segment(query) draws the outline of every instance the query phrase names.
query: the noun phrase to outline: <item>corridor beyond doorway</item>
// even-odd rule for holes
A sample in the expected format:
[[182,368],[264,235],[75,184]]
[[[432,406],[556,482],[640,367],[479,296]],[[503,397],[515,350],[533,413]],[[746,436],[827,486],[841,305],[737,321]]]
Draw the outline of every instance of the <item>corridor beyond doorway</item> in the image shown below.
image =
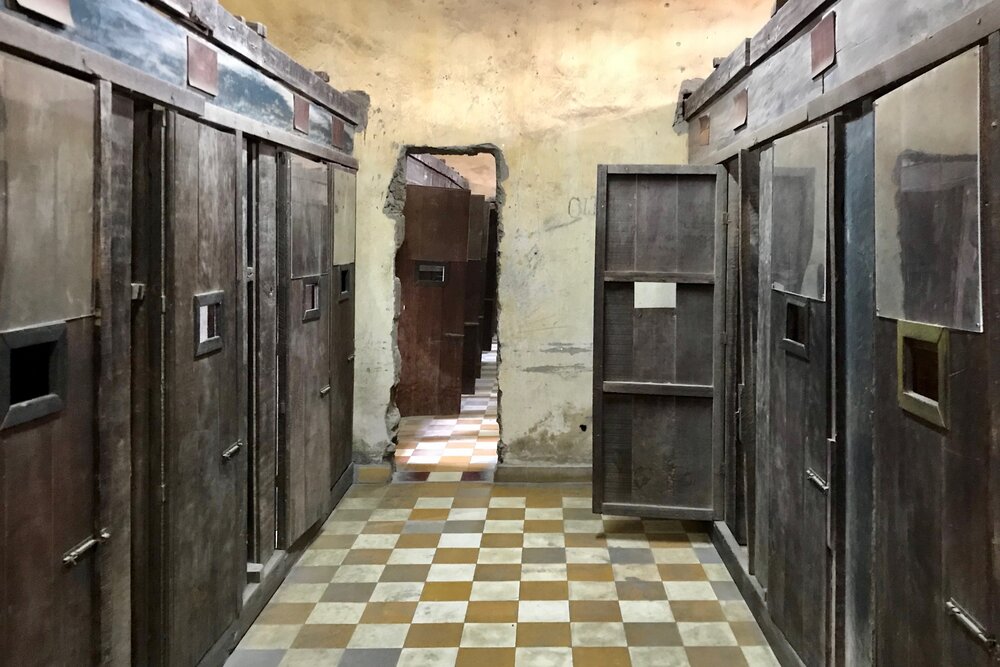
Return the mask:
[[401,420],[395,457],[398,481],[491,481],[497,464],[497,447],[499,439],[497,365],[497,346],[495,342],[492,349],[482,354],[482,375],[476,382],[476,394],[462,396],[461,415],[455,416],[408,417]]

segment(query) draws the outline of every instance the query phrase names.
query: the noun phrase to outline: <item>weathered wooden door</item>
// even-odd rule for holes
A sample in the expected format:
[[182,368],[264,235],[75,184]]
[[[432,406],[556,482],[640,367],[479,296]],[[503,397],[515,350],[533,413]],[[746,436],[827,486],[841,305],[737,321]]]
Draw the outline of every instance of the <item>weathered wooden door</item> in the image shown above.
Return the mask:
[[765,500],[770,518],[767,549],[768,610],[806,665],[819,665],[825,662],[832,539],[828,513],[831,479],[832,389],[830,305],[833,299],[828,287],[829,165],[830,125],[823,123],[779,140],[761,156],[761,222],[765,260],[765,294],[760,306],[767,328],[760,338],[767,347],[768,388],[760,397],[768,429],[768,496]]
[[462,381],[462,393],[467,395],[474,394],[476,381],[481,373],[481,328],[483,324],[483,315],[485,284],[484,246],[487,241],[489,209],[484,196],[472,195],[470,202],[468,248],[466,271],[465,308]]
[[598,176],[598,207],[595,299],[594,448],[594,510],[602,513],[707,520],[722,517],[721,361],[722,277],[726,177],[721,167],[600,166]]
[[330,429],[331,372],[330,355],[331,308],[328,296],[332,288],[330,272],[330,250],[332,229],[329,166],[288,152],[281,153],[279,187],[282,247],[279,269],[282,298],[279,302],[283,361],[280,374],[282,453],[284,512],[283,544],[288,547],[325,515],[329,508],[331,468]]
[[154,633],[165,645],[165,665],[195,665],[239,615],[246,578],[246,530],[245,509],[247,462],[244,444],[247,413],[242,398],[241,331],[238,238],[240,219],[237,212],[238,137],[172,112],[166,116],[165,163],[165,211],[161,274],[163,314],[162,323],[162,439],[159,444],[162,497],[162,534],[159,540],[163,622]]
[[481,333],[481,346],[483,352],[491,351],[493,344],[493,339],[496,334],[497,324],[498,259],[499,228],[498,211],[494,205],[490,211],[486,258],[485,263],[484,315]]
[[0,228],[0,662],[12,665],[96,665],[95,562],[102,527],[96,525],[96,341],[94,260],[95,180],[95,86],[14,57],[0,55]]
[[402,310],[398,326],[398,336],[402,365],[401,379],[396,388],[396,401],[402,416],[427,415],[457,415],[461,408],[466,272],[470,194],[465,190],[415,186],[408,186],[404,214],[406,222],[405,240],[397,255],[397,274],[402,286]]
[[333,274],[332,279],[335,286],[330,295],[332,306],[331,367],[333,391],[333,401],[331,405],[331,483],[336,484],[347,470],[352,460],[353,432],[355,303],[355,282],[357,174],[334,166],[331,170],[334,197]]

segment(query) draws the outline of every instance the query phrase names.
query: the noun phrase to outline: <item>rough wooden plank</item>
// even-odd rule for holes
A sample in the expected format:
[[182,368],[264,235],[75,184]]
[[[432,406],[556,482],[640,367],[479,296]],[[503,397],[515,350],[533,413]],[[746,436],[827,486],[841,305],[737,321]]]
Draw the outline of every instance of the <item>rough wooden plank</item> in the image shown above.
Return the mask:
[[97,158],[100,176],[97,193],[98,219],[100,224],[98,258],[101,277],[98,294],[102,319],[100,339],[101,376],[99,382],[100,494],[100,524],[106,527],[114,539],[102,547],[100,560],[101,646],[102,663],[113,665],[126,665],[131,663],[131,498],[132,461],[131,456],[130,389],[131,270],[130,261],[132,198],[133,133],[133,102],[126,97],[112,95],[110,83],[104,82],[99,87],[99,117],[100,126]]
[[750,39],[745,39],[708,77],[705,81],[684,103],[684,117],[689,120],[707,104],[724,91],[747,71],[750,65]]
[[[170,179],[167,233],[166,424],[164,481],[171,497],[166,512],[166,557],[165,630],[168,664],[193,664],[199,660],[238,615],[245,572],[244,523],[239,521],[241,503],[245,503],[246,452],[226,461],[221,453],[244,437],[238,391],[240,366],[238,356],[239,323],[236,314],[236,146],[235,137],[178,116],[171,116],[172,138],[168,163]],[[191,306],[193,295],[216,290],[225,291],[222,350],[208,357],[193,359],[192,344],[195,334]],[[211,551],[204,551],[202,544],[213,544]]]
[[621,382],[607,381],[602,384],[604,393],[661,396],[712,398],[714,388],[710,385],[695,385],[660,382]]
[[843,443],[837,443],[845,452],[845,545],[843,569],[845,573],[845,663],[862,665],[873,664],[874,612],[873,608],[874,564],[874,469],[873,416],[874,318],[875,305],[874,284],[868,277],[874,270],[874,117],[869,113],[846,124],[844,180],[845,198],[842,285],[843,317],[841,321],[845,383],[844,394],[841,398],[845,424]]
[[277,375],[277,299],[278,291],[277,268],[277,160],[274,148],[261,144],[257,150],[254,174],[256,205],[251,209],[255,218],[254,271],[255,316],[254,367],[254,415],[256,420],[254,432],[254,457],[255,489],[256,563],[268,563],[275,549],[276,511],[275,491],[277,476],[277,431],[278,397],[275,379]]
[[751,39],[749,57],[750,65],[754,66],[784,44],[805,24],[818,13],[831,4],[834,0],[801,0],[794,2],[790,2],[785,6]]

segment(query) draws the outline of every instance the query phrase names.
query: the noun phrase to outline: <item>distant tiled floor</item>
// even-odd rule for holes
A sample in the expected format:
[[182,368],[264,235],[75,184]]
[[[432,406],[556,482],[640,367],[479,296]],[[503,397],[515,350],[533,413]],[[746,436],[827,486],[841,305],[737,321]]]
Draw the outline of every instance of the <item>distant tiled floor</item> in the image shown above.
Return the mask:
[[416,483],[353,487],[227,663],[229,667],[328,665],[382,667],[547,667],[566,666],[705,667],[776,666],[776,660],[701,524],[592,515],[589,486],[517,486],[464,482],[459,483]]
[[405,481],[453,481],[463,478],[467,480],[492,479],[488,474],[496,468],[499,431],[497,416],[497,356],[495,351],[484,353],[482,377],[477,381],[475,395],[463,396],[460,416],[408,417],[401,421],[395,460],[399,473],[396,478]]

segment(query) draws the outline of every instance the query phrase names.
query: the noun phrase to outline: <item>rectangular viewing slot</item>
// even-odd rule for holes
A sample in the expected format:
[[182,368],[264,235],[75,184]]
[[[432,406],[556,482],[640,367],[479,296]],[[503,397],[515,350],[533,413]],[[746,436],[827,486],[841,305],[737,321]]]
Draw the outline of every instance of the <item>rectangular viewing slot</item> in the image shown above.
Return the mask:
[[346,268],[340,270],[340,295],[349,295],[352,289],[351,282],[351,270]]
[[318,277],[303,279],[303,322],[316,320],[320,318],[321,310],[321,293],[320,280]]
[[904,342],[904,387],[906,391],[934,402],[938,402],[940,398],[939,367],[940,363],[938,348],[936,344],[925,341],[906,338]]
[[792,302],[786,303],[786,327],[785,336],[786,340],[805,346],[808,342],[809,333],[808,328],[808,309],[806,305]]
[[223,303],[224,293],[220,291],[194,296],[194,308],[195,356],[200,357],[214,352],[222,348],[223,326]]
[[901,408],[927,422],[938,427],[947,428],[949,330],[934,326],[907,322],[897,322],[897,355],[898,395]]
[[66,323],[57,323],[8,332],[0,334],[0,428],[8,428],[25,424],[56,413],[63,409],[66,398],[66,382],[67,352]]
[[430,264],[425,263],[417,265],[417,279],[418,283],[444,285],[446,278],[446,268],[445,264]]
[[809,339],[810,335],[809,312],[809,301],[785,294],[786,301],[785,312],[785,322],[781,346],[786,352],[804,359],[809,359]]
[[49,395],[52,391],[50,371],[56,349],[56,341],[36,344],[10,350],[10,400],[12,404],[22,403]]

